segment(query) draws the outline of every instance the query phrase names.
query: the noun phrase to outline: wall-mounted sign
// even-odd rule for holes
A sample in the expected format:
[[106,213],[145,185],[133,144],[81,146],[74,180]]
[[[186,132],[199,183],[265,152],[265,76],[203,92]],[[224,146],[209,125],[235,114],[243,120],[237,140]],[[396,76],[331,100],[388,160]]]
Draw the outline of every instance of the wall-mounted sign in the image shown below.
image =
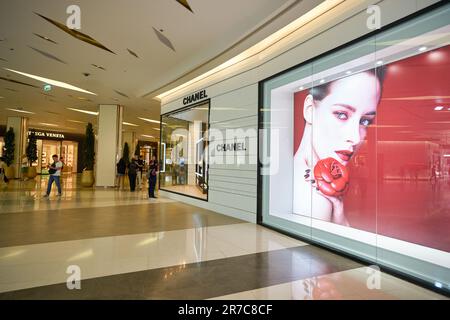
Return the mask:
[[247,149],[244,142],[240,142],[242,143],[233,143],[219,144],[216,146],[216,150],[219,152],[236,151],[246,151]]
[[206,90],[203,90],[188,96],[183,99],[183,105],[188,105],[202,100],[208,98],[208,95],[206,94]]
[[31,131],[33,130],[28,131],[28,135],[32,134],[33,132],[36,136],[37,137],[57,139],[63,139],[65,138],[64,134],[60,133],[49,132],[37,131]]

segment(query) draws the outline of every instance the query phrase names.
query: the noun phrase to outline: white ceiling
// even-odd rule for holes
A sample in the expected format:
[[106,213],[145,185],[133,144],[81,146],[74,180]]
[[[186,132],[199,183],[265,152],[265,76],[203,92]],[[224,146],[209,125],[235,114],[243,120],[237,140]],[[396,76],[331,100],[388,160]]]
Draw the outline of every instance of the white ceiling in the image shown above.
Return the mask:
[[[0,117],[0,124],[5,126],[7,117],[21,115],[5,108],[20,108],[37,113],[29,116],[31,127],[46,128],[42,123],[58,124],[58,128],[46,127],[52,130],[75,132],[83,132],[85,125],[67,120],[96,123],[96,117],[68,110],[67,107],[96,111],[99,104],[122,104],[125,108],[125,121],[138,124],[139,127],[124,126],[125,130],[132,130],[138,133],[159,136],[158,131],[152,129],[160,125],[143,122],[138,117],[159,120],[160,104],[152,97],[179,81],[191,78],[202,68],[217,65],[233,54],[237,54],[297,18],[301,10],[302,0],[188,0],[193,12],[189,11],[174,0],[35,0],[0,1],[0,76],[38,86],[35,88],[0,80]],[[76,3],[81,9],[81,32],[90,36],[117,54],[111,53],[76,39],[35,14],[35,12],[64,24],[69,16],[65,8]],[[45,96],[42,89],[43,83],[2,69],[8,68],[68,83],[99,95],[95,96],[55,87],[49,92],[52,96]],[[165,36],[170,39],[176,51],[171,50],[159,41],[153,29],[162,29]],[[49,53],[66,63],[61,63],[40,54],[30,47]],[[50,38],[58,44],[39,38],[34,33]],[[92,64],[103,66],[106,71],[95,68]],[[136,53],[140,58],[133,57],[127,49]],[[126,94],[129,98],[119,95],[115,90]],[[85,72],[90,73],[89,77],[83,76]]]

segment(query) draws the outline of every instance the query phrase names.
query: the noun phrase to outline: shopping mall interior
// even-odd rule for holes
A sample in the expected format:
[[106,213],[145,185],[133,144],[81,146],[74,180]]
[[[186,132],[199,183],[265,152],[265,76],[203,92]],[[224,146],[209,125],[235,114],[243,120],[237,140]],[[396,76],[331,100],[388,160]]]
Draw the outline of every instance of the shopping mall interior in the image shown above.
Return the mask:
[[449,300],[450,288],[450,69],[450,12],[448,0],[157,0],[153,1],[87,0],[0,1],[0,300]]

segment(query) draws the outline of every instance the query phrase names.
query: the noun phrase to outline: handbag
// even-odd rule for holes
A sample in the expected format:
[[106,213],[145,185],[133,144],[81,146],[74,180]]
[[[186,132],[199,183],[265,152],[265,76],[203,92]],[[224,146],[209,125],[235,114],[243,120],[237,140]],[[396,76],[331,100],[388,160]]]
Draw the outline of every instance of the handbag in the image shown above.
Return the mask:
[[55,174],[57,170],[51,167],[55,167],[56,165],[54,162],[50,168],[49,167],[48,173],[51,174]]

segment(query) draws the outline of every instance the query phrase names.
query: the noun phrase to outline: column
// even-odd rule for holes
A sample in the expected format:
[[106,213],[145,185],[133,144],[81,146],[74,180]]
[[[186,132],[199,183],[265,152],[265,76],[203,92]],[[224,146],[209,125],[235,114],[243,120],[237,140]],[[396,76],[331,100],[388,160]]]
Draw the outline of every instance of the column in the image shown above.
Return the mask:
[[6,130],[8,131],[11,126],[14,130],[15,138],[14,144],[15,142],[14,160],[12,165],[14,166],[14,178],[20,178],[20,172],[22,161],[22,157],[26,155],[26,150],[28,135],[28,118],[20,117],[8,117]]
[[122,146],[122,130],[123,108],[122,106],[114,105],[99,105],[98,124],[98,132],[96,157],[95,182],[97,187],[115,187],[116,169],[116,164],[121,156]]

